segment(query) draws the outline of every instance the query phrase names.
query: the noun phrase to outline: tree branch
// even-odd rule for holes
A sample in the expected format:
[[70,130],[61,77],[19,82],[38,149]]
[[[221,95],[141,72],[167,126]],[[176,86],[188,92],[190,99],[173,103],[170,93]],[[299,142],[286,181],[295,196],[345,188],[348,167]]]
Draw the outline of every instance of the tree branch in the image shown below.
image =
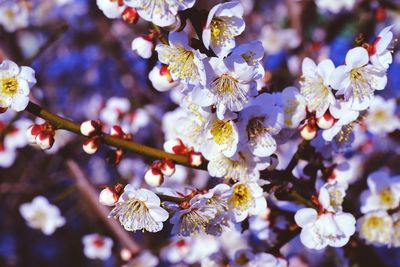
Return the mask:
[[[156,159],[160,159],[167,158],[173,160],[175,163],[193,168],[202,169],[206,169],[207,164],[205,161],[200,167],[195,167],[190,165],[188,156],[179,155],[166,152],[162,150],[150,147],[140,144],[118,138],[112,136],[105,133],[102,137],[102,142],[110,146],[122,149],[125,151],[136,153]],[[52,113],[51,112],[32,102],[29,102],[26,111],[49,122],[57,129],[61,129],[69,131],[79,135],[83,135],[80,132],[80,125],[69,120]]]

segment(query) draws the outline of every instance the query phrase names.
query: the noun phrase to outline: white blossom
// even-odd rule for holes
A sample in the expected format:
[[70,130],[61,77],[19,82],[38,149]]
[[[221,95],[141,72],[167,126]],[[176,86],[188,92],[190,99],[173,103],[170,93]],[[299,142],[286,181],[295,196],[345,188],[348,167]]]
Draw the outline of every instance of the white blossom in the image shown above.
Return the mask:
[[365,240],[367,244],[380,245],[389,245],[391,241],[392,233],[393,222],[392,218],[388,215],[386,211],[379,210],[377,211],[373,211],[366,214],[357,220],[357,231],[359,232],[359,236]]
[[137,11],[140,17],[157,25],[162,27],[169,26],[177,22],[177,12],[190,8],[195,4],[196,0],[170,0],[166,1],[152,0],[124,0],[125,4],[132,7],[136,8]]
[[225,57],[235,46],[235,36],[239,35],[244,31],[245,25],[243,18],[243,8],[239,1],[230,1],[232,2],[222,3],[215,6],[209,12],[206,23],[203,29],[202,38],[205,46],[212,49],[218,57]]
[[400,203],[400,176],[390,177],[388,173],[384,171],[377,171],[372,173],[368,177],[367,182],[369,190],[364,191],[361,196],[361,201],[362,203],[360,208],[362,213],[367,213],[371,211],[378,210],[387,210],[394,209],[398,207]]
[[40,229],[45,235],[52,235],[57,228],[61,227],[66,223],[65,218],[62,216],[58,207],[50,204],[46,198],[42,196],[37,196],[29,203],[25,203],[20,206],[19,210],[22,216],[26,221],[29,227],[36,229]]
[[163,222],[167,220],[169,216],[168,212],[164,209],[160,207],[160,200],[158,196],[152,192],[146,189],[136,189],[129,184],[125,186],[123,194],[120,197],[115,208],[111,211],[110,216],[117,218],[127,231],[146,230],[150,232],[158,232],[162,230],[163,226]]
[[170,220],[173,225],[172,234],[178,234],[184,236],[189,236],[195,234],[201,233],[205,233],[208,225],[210,221],[214,219],[217,213],[217,209],[215,206],[207,205],[206,200],[204,199],[193,198],[189,203],[189,207],[176,211]]
[[300,239],[303,245],[304,245],[308,248],[320,250],[328,246],[337,247],[343,247],[349,240],[350,236],[354,234],[356,221],[353,215],[349,213],[340,212],[335,214],[331,213],[326,213],[318,214],[316,210],[311,208],[304,208],[296,211],[295,218],[296,224],[302,228],[300,235]]
[[343,95],[346,101],[350,101],[350,107],[355,110],[364,110],[368,108],[376,90],[383,90],[387,83],[386,69],[378,67],[369,63],[369,58],[368,51],[361,47],[357,47],[348,51],[345,61],[347,65],[342,65],[336,68],[331,77],[331,86],[337,90],[336,95]]
[[9,60],[4,60],[0,65],[0,107],[4,108],[9,107],[16,111],[21,111],[25,109],[29,101],[29,97],[30,89],[36,82],[35,74],[34,70],[29,67],[20,67],[15,63]]
[[267,207],[267,203],[265,198],[263,194],[263,189],[255,182],[240,182],[235,184],[232,188],[233,191],[228,203],[230,208],[229,212],[235,222],[240,222],[244,220],[249,216],[256,215],[264,211]]
[[332,72],[336,69],[332,61],[328,59],[323,60],[317,66],[311,58],[304,58],[302,65],[302,71],[303,73],[301,85],[301,93],[304,97],[307,105],[308,110],[311,112],[316,112],[316,117],[318,118],[323,116],[328,109],[330,105],[335,103],[335,98],[329,86]]
[[263,106],[250,106],[242,111],[239,117],[238,124],[239,134],[253,155],[259,157],[265,157],[269,156],[275,152],[277,147],[277,144],[273,135],[277,135],[281,129],[283,124],[283,114],[279,107],[269,104],[266,100]]
[[388,69],[393,60],[392,56],[392,52],[388,48],[391,43],[393,38],[393,34],[392,31],[393,25],[386,27],[378,34],[378,35],[371,46],[371,50],[368,51],[370,55],[370,60],[372,64],[382,68]]
[[338,0],[334,1],[326,0],[316,0],[316,3],[317,7],[323,11],[328,11],[333,13],[336,14],[343,10],[349,11],[352,10],[357,0]]
[[380,96],[375,96],[371,103],[370,107],[364,121],[367,127],[368,131],[376,135],[382,136],[386,134],[390,133],[400,128],[400,121],[396,113],[396,99],[390,99],[386,100]]
[[19,29],[27,27],[29,24],[29,11],[24,3],[19,3],[15,1],[4,1],[0,5],[0,25],[2,25],[7,32],[13,32]]
[[169,45],[161,44],[157,45],[156,50],[158,53],[159,60],[163,63],[167,65],[173,79],[175,80],[179,80],[186,84],[190,84],[194,85],[199,84],[204,84],[206,79],[204,65],[202,60],[206,57],[197,50],[195,50],[189,46],[188,37],[184,32],[173,32],[169,34]]
[[257,92],[257,84],[255,80],[258,75],[256,65],[250,65],[241,57],[232,55],[224,59],[212,57],[209,61],[211,68],[207,74],[208,79],[205,88],[201,86],[196,87],[192,94],[193,102],[201,106],[206,106],[215,105],[218,118],[222,119],[231,112],[241,111],[249,101],[251,96],[255,96]]
[[96,233],[92,233],[94,234],[90,234],[83,236],[82,241],[82,242],[84,246],[84,254],[87,258],[92,259],[97,259],[104,260],[108,259],[111,255],[112,254],[112,250],[113,242],[111,238],[104,236],[102,236]]

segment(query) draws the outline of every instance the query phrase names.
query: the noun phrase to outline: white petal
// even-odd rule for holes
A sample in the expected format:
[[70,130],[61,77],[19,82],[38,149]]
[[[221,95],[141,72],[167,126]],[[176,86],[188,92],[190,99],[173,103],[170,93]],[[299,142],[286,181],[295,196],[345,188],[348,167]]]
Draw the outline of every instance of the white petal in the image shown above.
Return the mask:
[[317,67],[314,61],[311,59],[307,57],[305,58],[304,59],[302,65],[302,72],[305,77],[311,77],[315,76],[315,73],[317,69]]
[[350,68],[349,70],[348,66],[342,65],[338,67],[332,72],[330,79],[330,84],[334,89],[339,90],[347,87],[345,83],[344,82],[349,76]]
[[333,63],[330,59],[325,59],[319,63],[317,68],[320,76],[323,77],[324,83],[325,85],[329,85],[330,83],[330,77],[333,72],[335,69],[335,67]]
[[361,67],[365,65],[369,62],[369,57],[368,53],[366,49],[361,47],[357,47],[348,51],[348,52],[346,55],[346,60],[345,58],[346,65],[347,65],[352,68],[356,68]]
[[154,206],[150,205],[149,207],[148,205],[150,215],[151,215],[153,219],[157,222],[163,222],[167,220],[169,216],[169,213],[164,209],[158,206]]
[[318,214],[316,210],[311,208],[304,208],[299,210],[298,210],[295,215],[295,221],[298,226],[303,227],[316,221],[318,216]]
[[342,232],[347,236],[350,236],[354,234],[356,229],[355,225],[356,223],[356,221],[353,215],[349,213],[341,213],[334,215],[334,219],[337,224]]
[[18,112],[24,110],[27,106],[29,102],[29,97],[25,96],[17,96],[19,97],[14,97],[12,100],[11,107],[12,109]]

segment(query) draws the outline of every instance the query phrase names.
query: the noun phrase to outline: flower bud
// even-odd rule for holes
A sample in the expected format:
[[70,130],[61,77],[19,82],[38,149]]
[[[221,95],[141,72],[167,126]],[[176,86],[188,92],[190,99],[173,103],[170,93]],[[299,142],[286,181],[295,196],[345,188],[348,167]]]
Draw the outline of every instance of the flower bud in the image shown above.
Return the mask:
[[178,152],[182,149],[179,149],[184,146],[184,145],[180,139],[173,139],[165,142],[164,143],[163,147],[165,151],[170,152],[168,153],[181,154]]
[[122,13],[122,19],[126,22],[131,24],[135,24],[138,21],[139,17],[138,13],[136,9],[132,7],[126,7],[124,11]]
[[307,140],[311,140],[315,138],[317,134],[317,129],[313,126],[311,126],[307,124],[301,129],[300,133],[303,139]]
[[144,179],[148,185],[153,186],[153,187],[160,186],[163,182],[164,180],[163,175],[159,169],[153,167],[149,167],[145,174]]
[[178,82],[173,80],[168,69],[168,65],[156,65],[149,73],[149,79],[151,82],[153,87],[158,91],[163,92],[167,91],[171,89],[178,84]]
[[33,124],[27,129],[26,134],[27,139],[30,144],[36,144],[36,138],[38,134],[42,131],[43,127],[41,125]]
[[41,132],[36,136],[35,140],[36,144],[42,149],[45,150],[50,149],[53,145],[55,140],[54,139],[54,135],[50,134],[46,132]]
[[317,124],[319,128],[324,129],[330,129],[333,125],[335,121],[334,117],[328,112],[326,112],[323,116],[317,119]]
[[115,125],[111,127],[110,131],[110,135],[112,135],[112,136],[121,138],[126,135],[125,134],[125,133],[119,125]]
[[101,131],[101,125],[99,122],[92,120],[87,120],[80,125],[80,132],[85,136],[89,136],[87,137],[93,136],[97,134]]
[[154,45],[153,41],[151,37],[152,35],[144,36],[135,38],[132,42],[131,46],[132,50],[136,52],[139,56],[145,59],[149,59],[152,55],[154,49]]
[[100,143],[100,139],[98,136],[94,136],[84,141],[83,145],[83,149],[85,152],[86,153],[90,155],[94,154],[98,151]]
[[114,206],[117,201],[118,201],[118,197],[116,193],[115,195],[115,192],[108,187],[107,187],[100,192],[99,197],[99,202],[104,205],[107,206]]
[[175,170],[175,163],[170,159],[163,159],[161,163],[161,165],[160,169],[163,175],[168,176],[168,177],[174,174]]
[[191,166],[195,166],[196,167],[201,166],[203,161],[202,154],[198,152],[191,152],[189,155],[189,162]]

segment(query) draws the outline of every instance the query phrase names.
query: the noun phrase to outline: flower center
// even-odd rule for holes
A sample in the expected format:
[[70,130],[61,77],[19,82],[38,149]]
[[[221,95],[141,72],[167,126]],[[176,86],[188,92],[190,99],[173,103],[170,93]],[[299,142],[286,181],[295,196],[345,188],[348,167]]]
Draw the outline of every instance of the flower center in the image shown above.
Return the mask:
[[234,38],[233,30],[234,24],[228,18],[220,17],[214,17],[211,22],[210,27],[212,36],[212,40],[215,45],[220,45],[224,43],[227,40]]
[[302,78],[304,79],[300,82],[301,84],[301,94],[305,97],[307,104],[308,107],[310,111],[315,111],[324,107],[329,99],[328,97],[330,92],[330,89],[326,86],[325,85],[322,77],[318,76],[317,78]]
[[214,140],[217,144],[220,144],[228,142],[230,140],[233,133],[233,127],[229,121],[215,120],[213,123],[210,131],[212,136],[213,136]]
[[238,80],[227,74],[222,74],[221,76],[215,79],[212,83],[212,87],[217,93],[221,95],[224,94],[234,94],[237,88]]
[[182,80],[187,80],[194,81],[198,78],[197,67],[194,62],[194,53],[183,48],[169,48],[167,53],[165,55],[167,59],[169,64],[167,69],[172,73],[178,78]]
[[239,209],[240,210],[245,210],[248,206],[252,198],[250,189],[244,184],[241,184],[234,187],[233,193],[231,197],[231,202],[235,208]]
[[1,93],[7,96],[12,96],[17,92],[18,86],[18,81],[15,77],[11,77],[9,78],[5,78],[1,79]]
[[386,206],[391,206],[389,207],[395,206],[397,205],[396,200],[389,186],[388,188],[386,188],[382,191],[379,194],[379,199],[382,204]]
[[380,120],[384,120],[386,119],[386,115],[385,111],[381,110],[376,112],[375,112],[373,116],[374,116],[375,120],[382,121]]
[[268,128],[265,127],[263,121],[264,123],[264,118],[262,117],[253,117],[255,118],[250,119],[247,125],[246,129],[248,136],[249,139],[252,139],[258,136],[259,135],[264,133],[268,131]]
[[104,242],[103,239],[99,238],[97,238],[93,241],[93,245],[97,248],[100,248],[104,246]]

